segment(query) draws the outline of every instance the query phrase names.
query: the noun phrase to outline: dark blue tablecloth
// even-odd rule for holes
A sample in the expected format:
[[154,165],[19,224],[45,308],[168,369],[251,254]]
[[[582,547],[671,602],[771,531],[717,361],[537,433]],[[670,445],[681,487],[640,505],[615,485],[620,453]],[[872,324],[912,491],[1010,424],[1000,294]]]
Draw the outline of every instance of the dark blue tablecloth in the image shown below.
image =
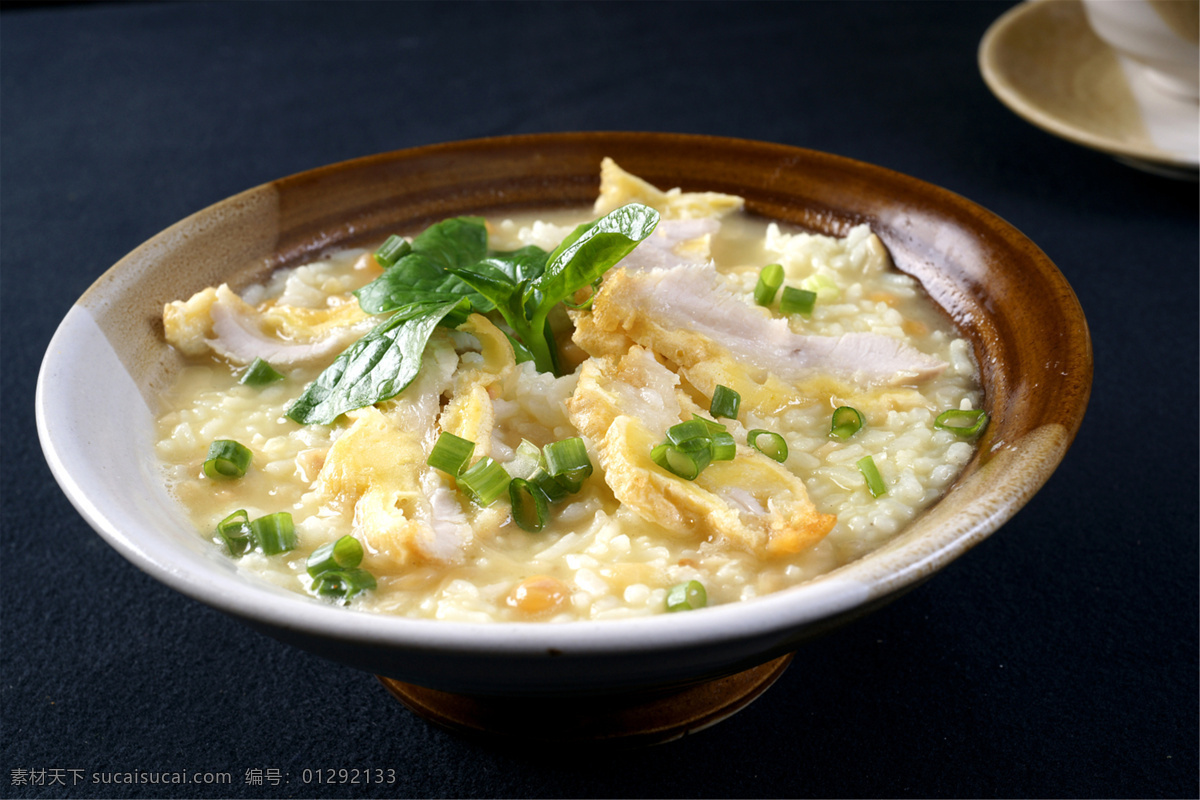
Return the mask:
[[[1028,126],[989,94],[976,65],[977,43],[1009,3],[801,3],[96,4],[6,7],[0,18],[3,475],[0,797],[607,796],[611,797],[774,796],[1197,796],[1197,336],[1198,186],[1144,174]],[[176,220],[247,187],[327,163],[427,143],[513,133],[597,129],[693,132],[782,142],[870,161],[948,188],[998,213],[1041,246],[1071,281],[1089,318],[1095,348],[1095,380],[1089,414],[1062,467],[1016,518],[938,577],[873,615],[806,646],[773,689],[733,719],[683,740],[651,749],[549,757],[533,748],[499,751],[430,726],[391,699],[374,678],[286,647],[156,583],[112,551],[67,503],[41,456],[34,427],[33,394],[37,368],[54,328],[77,297],[118,258]],[[305,770],[384,770],[383,785],[304,783]],[[219,783],[113,785],[106,778],[166,772]]]

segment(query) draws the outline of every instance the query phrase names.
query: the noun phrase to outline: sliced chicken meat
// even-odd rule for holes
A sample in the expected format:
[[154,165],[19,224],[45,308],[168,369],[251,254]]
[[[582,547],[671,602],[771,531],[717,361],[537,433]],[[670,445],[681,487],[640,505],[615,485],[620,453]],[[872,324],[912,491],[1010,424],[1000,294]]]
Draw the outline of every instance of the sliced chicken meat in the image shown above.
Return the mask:
[[620,269],[608,275],[593,304],[589,320],[578,314],[576,343],[593,355],[615,354],[632,342],[648,348],[677,366],[691,384],[708,395],[721,382],[772,412],[779,410],[778,402],[789,394],[788,387],[829,377],[863,387],[917,383],[939,374],[947,365],[892,337],[858,331],[837,336],[804,335],[793,332],[785,319],[777,318],[719,285],[719,276],[711,266],[684,265],[645,272]]
[[379,320],[362,311],[354,297],[318,309],[267,302],[255,307],[247,303],[223,283],[218,287],[206,289],[186,301],[176,301],[165,306],[163,316],[166,337],[169,343],[188,355],[199,355],[209,350],[237,364],[247,364],[260,357],[277,367],[329,360],[370,330]]

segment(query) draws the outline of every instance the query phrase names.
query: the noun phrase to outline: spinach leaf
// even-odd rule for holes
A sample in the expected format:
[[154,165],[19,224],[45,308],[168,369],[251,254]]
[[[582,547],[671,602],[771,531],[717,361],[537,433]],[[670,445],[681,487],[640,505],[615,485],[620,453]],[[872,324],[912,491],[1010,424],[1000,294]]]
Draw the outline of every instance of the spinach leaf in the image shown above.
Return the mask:
[[401,258],[381,276],[355,292],[362,309],[368,313],[381,314],[402,309],[415,303],[447,301],[467,296],[474,309],[483,313],[491,309],[491,304],[486,298],[473,292],[462,280],[425,255],[413,253]]
[[561,374],[557,348],[548,324],[548,316],[555,307],[578,291],[596,283],[606,271],[627,255],[655,229],[660,217],[657,211],[641,204],[631,203],[615,210],[595,222],[581,224],[548,257],[543,271],[534,278],[521,281],[521,301],[490,291],[459,270],[459,275],[494,302],[509,324],[530,352],[539,371]]
[[641,204],[631,203],[616,209],[593,223],[580,224],[549,256],[544,272],[529,288],[541,294],[540,306],[551,307],[597,281],[611,267],[627,255],[655,229],[660,217],[657,211]]
[[551,254],[533,245],[512,251],[490,251],[487,246],[487,231],[482,219],[474,217],[452,218],[432,226],[412,240],[411,249],[374,281],[356,292],[363,310],[392,315],[340,355],[287,411],[289,418],[301,423],[329,424],[341,414],[397,395],[416,377],[428,339],[436,326],[457,327],[472,312],[499,311],[511,329],[510,338],[518,361],[532,360],[540,371],[561,374],[556,344],[547,321],[552,309],[579,290],[596,283],[604,273],[654,230],[660,215],[646,206],[631,203],[592,223],[581,225]]
[[435,327],[449,315],[455,314],[464,319],[469,307],[464,297],[446,301],[427,303],[415,303],[391,316],[344,351],[305,391],[286,412],[288,417],[301,424],[330,424],[343,413],[393,397],[404,389],[418,374],[426,344]]

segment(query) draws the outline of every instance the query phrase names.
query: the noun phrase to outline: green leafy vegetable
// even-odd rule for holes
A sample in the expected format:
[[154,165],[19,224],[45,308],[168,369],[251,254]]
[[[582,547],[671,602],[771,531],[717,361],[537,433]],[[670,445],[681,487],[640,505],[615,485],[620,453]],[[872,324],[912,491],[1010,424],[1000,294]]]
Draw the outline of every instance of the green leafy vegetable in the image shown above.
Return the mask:
[[557,351],[548,323],[549,314],[560,303],[574,296],[577,291],[593,286],[607,270],[627,255],[653,231],[659,220],[658,212],[646,206],[634,203],[620,207],[594,222],[581,224],[548,257],[540,273],[530,270],[508,273],[500,269],[482,270],[475,267],[455,269],[454,273],[492,302],[529,353],[539,371],[561,374]]
[[483,219],[475,217],[450,218],[430,227],[412,240],[405,252],[391,262],[384,274],[355,293],[363,310],[374,315],[402,310],[416,303],[433,303],[454,300],[465,296],[470,300],[472,309],[483,313],[492,309],[489,301],[474,292],[453,274],[453,270],[474,265],[488,257],[487,232]]
[[462,312],[467,301],[463,297],[440,302],[415,304],[391,316],[341,354],[306,390],[287,411],[287,416],[299,423],[329,424],[343,413],[393,397],[405,388],[417,375],[426,344],[435,327],[454,311]]
[[240,384],[256,387],[267,385],[280,380],[284,380],[285,376],[277,371],[266,361],[257,356],[242,375],[239,381]]
[[287,415],[296,422],[328,424],[344,413],[397,395],[416,377],[428,338],[437,326],[456,327],[472,312],[499,311],[513,332],[509,335],[518,361],[532,360],[540,371],[559,374],[557,346],[547,321],[552,310],[577,291],[594,284],[604,273],[654,230],[660,215],[649,207],[631,203],[592,223],[580,225],[551,255],[533,245],[513,251],[489,251],[486,225],[480,217],[457,217],[435,224],[407,243],[385,244],[383,262],[396,258],[381,277],[356,292],[361,307],[369,313],[392,315],[340,355],[288,410]]

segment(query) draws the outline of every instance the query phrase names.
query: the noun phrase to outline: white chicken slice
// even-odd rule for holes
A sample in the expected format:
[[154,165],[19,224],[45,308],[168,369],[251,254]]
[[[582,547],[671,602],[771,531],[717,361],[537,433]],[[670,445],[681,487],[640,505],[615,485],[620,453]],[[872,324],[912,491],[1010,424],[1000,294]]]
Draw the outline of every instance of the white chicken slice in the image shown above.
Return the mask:
[[186,301],[175,301],[164,306],[163,319],[167,341],[185,354],[200,355],[209,349],[237,364],[247,364],[259,357],[276,366],[288,366],[325,360],[339,353],[371,329],[379,320],[362,311],[354,297],[342,298],[325,307],[311,308],[281,304],[269,301],[253,306],[245,302],[225,284],[204,290]]
[[720,221],[712,217],[706,218],[679,220],[664,219],[660,221],[651,235],[647,237],[630,253],[615,266],[632,270],[644,270],[671,267],[684,263],[701,265],[708,263],[711,258],[711,238],[720,231]]
[[740,392],[744,399],[773,414],[779,399],[787,397],[787,386],[822,381],[822,375],[863,387],[912,384],[938,375],[947,365],[894,338],[877,334],[856,332],[835,336],[804,335],[793,332],[785,319],[772,317],[769,312],[722,288],[712,266],[682,265],[669,269],[640,272],[618,270],[608,275],[593,304],[590,323],[580,324],[579,345],[590,352],[610,353],[621,348],[620,336],[648,348],[679,367],[684,376],[697,389],[709,395],[719,382]]
[[354,533],[363,543],[373,570],[380,574],[394,572],[413,562],[433,560],[451,563],[463,561],[474,535],[450,479],[425,464],[438,432],[434,423],[440,409],[440,397],[450,386],[458,358],[448,336],[442,333],[431,338],[424,354],[420,376],[396,399],[347,413],[350,424],[331,446],[314,486],[323,501],[354,507]]
[[624,170],[608,157],[602,159],[600,191],[593,210],[598,217],[631,202],[637,202],[651,207],[659,211],[664,220],[688,220],[702,218],[718,217],[743,208],[745,202],[741,197],[713,192],[683,192],[678,188],[662,191],[644,180]]
[[766,558],[797,553],[819,542],[836,524],[836,517],[818,512],[809,498],[803,482],[784,467],[745,445],[740,445],[733,461],[712,463],[692,482],[683,479],[658,466],[649,455],[668,427],[680,420],[683,405],[677,395],[678,377],[657,362],[649,351],[634,345],[622,359],[607,357],[590,360],[582,366],[576,390],[568,404],[571,420],[595,448],[606,482],[617,499],[640,516],[677,534],[706,539],[719,538]]

